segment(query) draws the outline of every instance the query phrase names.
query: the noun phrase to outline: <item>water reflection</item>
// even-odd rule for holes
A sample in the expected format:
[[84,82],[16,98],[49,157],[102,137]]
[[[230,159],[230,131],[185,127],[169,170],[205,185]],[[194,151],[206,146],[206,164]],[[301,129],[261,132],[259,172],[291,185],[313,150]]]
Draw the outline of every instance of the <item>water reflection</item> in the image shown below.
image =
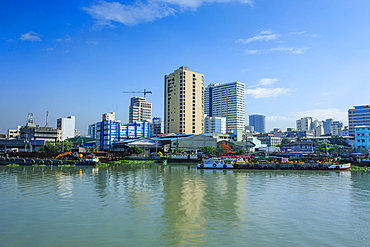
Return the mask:
[[[102,243],[116,245],[119,241],[124,239],[126,245],[146,246],[155,245],[199,245],[216,246],[233,244],[240,245],[301,245],[308,243],[315,245],[333,245],[338,242],[344,245],[356,243],[356,239],[369,240],[361,229],[367,229],[370,221],[370,178],[369,173],[324,171],[266,171],[198,170],[185,165],[136,164],[138,165],[118,165],[106,168],[82,167],[0,167],[0,191],[3,195],[0,215],[8,222],[22,222],[15,214],[5,215],[6,210],[12,207],[16,210],[21,210],[23,218],[29,218],[32,223],[37,214],[37,219],[48,223],[39,226],[38,231],[51,234],[57,229],[59,235],[86,245]],[[97,228],[107,236],[89,243],[86,234]],[[352,238],[342,236],[340,232],[347,230],[350,225]],[[72,231],[74,225],[78,228],[84,238]],[[19,224],[17,231],[26,230],[19,228],[31,226]],[[36,234],[33,230],[28,230],[29,234]]]

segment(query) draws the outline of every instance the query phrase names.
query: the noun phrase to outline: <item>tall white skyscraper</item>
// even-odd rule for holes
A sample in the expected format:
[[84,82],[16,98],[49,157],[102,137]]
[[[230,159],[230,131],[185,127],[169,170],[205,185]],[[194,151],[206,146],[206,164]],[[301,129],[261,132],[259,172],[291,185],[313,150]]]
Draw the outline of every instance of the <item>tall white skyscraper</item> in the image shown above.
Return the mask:
[[57,119],[57,127],[61,132],[61,140],[64,141],[65,139],[72,138],[75,136],[75,116],[70,116],[66,118],[61,118]]
[[205,114],[210,117],[226,117],[226,131],[229,132],[233,131],[234,129],[238,129],[243,130],[245,126],[245,114],[244,83],[239,82],[235,81],[237,82],[233,82],[222,84],[217,83],[208,85],[205,91],[205,97],[204,101],[205,105]]
[[138,97],[132,97],[131,99],[131,103],[129,109],[129,123],[138,122],[152,122],[152,103],[146,102],[146,98]]

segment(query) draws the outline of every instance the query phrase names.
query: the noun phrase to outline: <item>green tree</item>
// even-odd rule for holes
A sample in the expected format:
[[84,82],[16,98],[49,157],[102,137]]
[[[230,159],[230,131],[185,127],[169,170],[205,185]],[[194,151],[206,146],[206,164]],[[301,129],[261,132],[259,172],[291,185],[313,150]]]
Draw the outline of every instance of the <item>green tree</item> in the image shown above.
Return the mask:
[[330,144],[333,144],[345,146],[349,147],[350,145],[346,142],[342,136],[334,135],[329,139]]
[[242,149],[235,151],[235,154],[240,155],[246,155],[244,154],[248,153],[245,149]]
[[208,146],[204,147],[200,147],[201,151],[205,154],[209,156],[212,155],[214,155],[216,150],[216,147],[213,147]]
[[73,147],[73,143],[71,142],[63,141],[65,142],[53,142],[47,141],[43,147],[42,146],[41,151],[52,153],[70,152],[72,147]]
[[326,154],[328,153],[328,149],[327,144],[325,141],[318,141],[316,147],[314,149],[314,153],[317,154]]
[[283,137],[281,141],[281,145],[284,145],[292,143],[291,142],[291,140],[289,138]]
[[143,153],[143,149],[140,148],[136,146],[131,146],[133,147],[129,147],[128,149],[131,154],[139,154]]

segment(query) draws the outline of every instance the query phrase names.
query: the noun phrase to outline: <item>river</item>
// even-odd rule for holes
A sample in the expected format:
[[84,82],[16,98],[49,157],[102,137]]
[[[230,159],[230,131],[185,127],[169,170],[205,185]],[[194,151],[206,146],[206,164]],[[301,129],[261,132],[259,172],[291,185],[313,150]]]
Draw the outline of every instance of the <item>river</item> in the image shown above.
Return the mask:
[[155,164],[116,165],[106,168],[84,167],[14,167],[0,166],[0,246],[257,246],[370,246],[370,173],[358,171],[321,171],[197,170],[193,164],[171,164],[166,166]]

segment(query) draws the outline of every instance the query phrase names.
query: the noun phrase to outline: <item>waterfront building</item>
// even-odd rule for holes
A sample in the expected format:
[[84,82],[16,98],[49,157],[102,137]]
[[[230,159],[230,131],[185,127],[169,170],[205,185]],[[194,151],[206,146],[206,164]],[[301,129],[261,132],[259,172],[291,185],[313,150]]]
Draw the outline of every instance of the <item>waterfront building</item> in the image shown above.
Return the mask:
[[361,152],[370,152],[370,125],[359,125],[354,128],[355,137],[355,145],[356,151]]
[[277,145],[281,144],[281,137],[277,137],[272,134],[256,134],[255,137],[256,137],[260,140],[262,144],[264,144],[269,147],[273,146],[277,146]]
[[131,99],[131,103],[129,107],[129,123],[138,122],[151,122],[152,120],[152,103],[146,102],[146,98],[140,97],[132,97]]
[[35,140],[39,140],[55,142],[59,140],[60,135],[60,131],[51,127],[41,127],[34,122],[32,113],[29,113],[28,116],[26,125],[20,128],[20,132],[19,139],[24,140],[26,144],[28,141]]
[[263,115],[255,114],[251,114],[253,115],[249,115],[249,125],[254,127],[254,130],[255,132],[263,134],[266,133],[266,117]]
[[226,131],[231,132],[235,129],[243,130],[245,127],[245,116],[244,83],[236,81],[237,82],[233,82],[222,84],[216,83],[208,85],[204,93],[204,100],[205,114],[210,117],[226,117]]
[[17,129],[8,129],[7,134],[7,138],[9,139],[13,139],[17,138],[20,134],[20,130],[22,126],[17,126]]
[[60,130],[60,135],[61,133],[60,140],[63,141],[68,138],[73,138],[75,135],[75,116],[70,116],[66,118],[61,118],[57,119],[57,129]]
[[204,133],[210,133],[217,132],[215,133],[225,134],[226,132],[226,121],[227,121],[225,117],[214,117],[206,116],[204,120]]
[[203,96],[204,88],[204,76],[203,74],[191,71],[188,67],[183,66],[168,75],[165,75],[164,82],[165,87],[164,94],[165,101],[164,102],[164,132],[168,133],[187,134],[199,134],[203,133],[204,127],[204,100]]
[[353,136],[355,132],[354,130],[356,126],[365,125],[370,125],[370,105],[363,105],[359,106],[354,106],[354,109],[349,109],[348,112],[349,133],[349,134]]
[[[115,120],[115,118],[114,114],[106,115],[108,114],[103,114],[103,118],[101,122],[98,122],[89,126],[89,135],[93,138],[95,138],[100,150],[109,150],[112,146],[113,143],[121,141],[128,139],[137,138],[143,137],[150,138],[150,122],[138,122],[123,124],[119,120]],[[109,118],[114,120],[107,120],[107,116]]]

